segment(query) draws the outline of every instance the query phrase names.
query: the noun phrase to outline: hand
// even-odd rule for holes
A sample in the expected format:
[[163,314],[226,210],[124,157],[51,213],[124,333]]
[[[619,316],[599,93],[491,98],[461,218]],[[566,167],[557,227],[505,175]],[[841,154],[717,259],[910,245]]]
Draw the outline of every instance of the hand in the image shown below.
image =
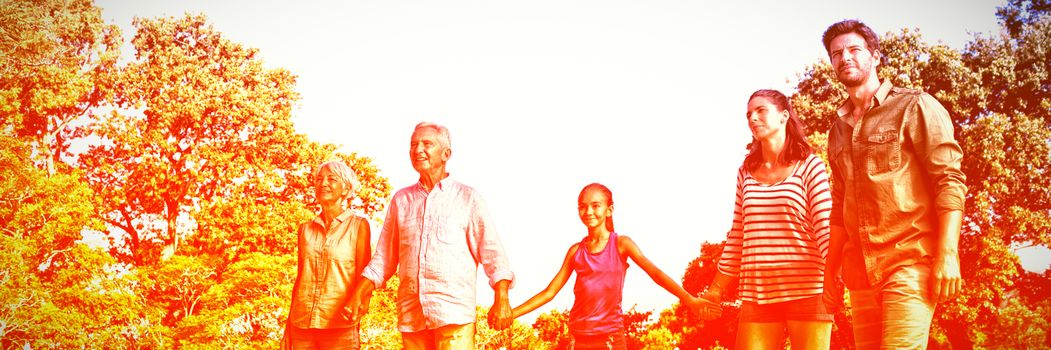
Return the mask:
[[488,325],[495,330],[502,330],[508,328],[511,324],[513,320],[511,306],[506,298],[496,298],[493,305],[490,309],[487,318]]
[[835,313],[843,306],[843,290],[839,282],[837,277],[829,274],[825,275],[823,290],[824,290],[823,297],[823,301],[829,313]]
[[961,292],[964,281],[961,276],[958,256],[953,253],[951,254],[944,254],[935,258],[931,268],[931,274],[929,280],[930,286],[930,295],[933,305],[953,298]]
[[697,298],[693,298],[698,306],[696,309],[699,314],[701,319],[706,321],[715,319],[721,317],[722,308],[720,301],[708,295]]
[[346,304],[341,311],[342,316],[352,323],[357,324],[362,316],[367,313],[371,296],[371,291],[360,290],[363,288],[356,288],[351,293]]

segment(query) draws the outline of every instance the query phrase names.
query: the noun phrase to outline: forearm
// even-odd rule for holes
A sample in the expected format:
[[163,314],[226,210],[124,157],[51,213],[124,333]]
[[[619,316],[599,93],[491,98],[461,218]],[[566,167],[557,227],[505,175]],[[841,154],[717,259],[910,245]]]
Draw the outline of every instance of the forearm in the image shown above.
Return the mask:
[[673,279],[661,270],[654,268],[653,271],[646,271],[653,281],[666,290],[677,297],[681,300],[684,300],[692,296]]
[[703,296],[709,299],[716,301],[721,301],[723,293],[727,286],[734,281],[736,277],[721,272],[717,272],[714,277],[713,281]]
[[497,282],[493,285],[494,293],[494,303],[500,301],[506,302],[508,299],[508,292],[510,281],[505,279],[506,280],[501,280]]
[[512,312],[514,319],[529,313],[544,305],[554,298],[556,293],[548,289],[546,289],[535,295],[520,305],[514,308]]
[[958,253],[959,239],[962,222],[962,211],[958,210],[952,210],[940,214],[938,218],[938,242],[935,253],[937,257],[956,256]]
[[847,240],[845,228],[841,226],[834,225],[830,226],[829,241],[829,249],[826,260],[826,275],[838,275],[842,266],[843,256],[843,250]]

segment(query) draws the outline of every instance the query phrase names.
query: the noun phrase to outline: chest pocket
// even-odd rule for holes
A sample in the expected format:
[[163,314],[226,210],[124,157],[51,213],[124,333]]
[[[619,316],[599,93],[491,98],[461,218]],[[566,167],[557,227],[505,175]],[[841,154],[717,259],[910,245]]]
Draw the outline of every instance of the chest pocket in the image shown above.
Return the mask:
[[466,236],[468,220],[466,213],[459,211],[449,215],[438,218],[439,229],[436,235],[439,241],[446,244],[462,244],[466,242]]
[[869,175],[876,175],[886,173],[899,168],[901,163],[901,144],[898,129],[886,130],[870,134],[864,139],[866,169]]

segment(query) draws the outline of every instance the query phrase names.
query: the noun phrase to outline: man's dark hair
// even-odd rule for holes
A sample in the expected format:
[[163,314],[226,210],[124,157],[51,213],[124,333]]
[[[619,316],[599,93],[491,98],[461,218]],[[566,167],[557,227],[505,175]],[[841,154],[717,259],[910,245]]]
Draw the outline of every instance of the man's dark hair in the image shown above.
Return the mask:
[[856,33],[865,39],[866,45],[870,52],[880,51],[882,53],[880,46],[880,40],[877,34],[869,27],[860,21],[851,19],[852,20],[844,20],[833,24],[827,28],[822,37],[822,40],[827,54],[831,54],[829,51],[831,41],[836,37],[845,34],[852,33]]

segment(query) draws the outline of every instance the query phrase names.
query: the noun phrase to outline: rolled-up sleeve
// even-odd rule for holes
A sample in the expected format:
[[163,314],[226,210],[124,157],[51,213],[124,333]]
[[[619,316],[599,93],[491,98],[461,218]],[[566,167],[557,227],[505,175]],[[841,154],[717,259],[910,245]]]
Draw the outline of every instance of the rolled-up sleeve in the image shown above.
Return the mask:
[[963,156],[962,149],[954,137],[954,128],[948,112],[936,99],[928,94],[921,94],[918,102],[914,106],[916,110],[911,121],[916,124],[914,128],[909,128],[915,133],[910,136],[914,149],[921,153],[918,161],[924,165],[928,180],[934,189],[934,204],[939,215],[948,211],[963,210],[965,201],[966,187],[965,183],[966,178],[961,168]]
[[500,280],[508,280],[510,284],[509,288],[515,285],[514,275],[510,268],[509,260],[498,235],[484,200],[475,192],[470,201],[470,212],[471,217],[468,229],[468,243],[477,263],[481,264],[492,288]]
[[396,201],[392,200],[389,206],[385,221],[380,233],[376,248],[369,263],[362,272],[362,276],[373,282],[377,288],[381,288],[388,279],[397,271],[398,261],[398,208]]

